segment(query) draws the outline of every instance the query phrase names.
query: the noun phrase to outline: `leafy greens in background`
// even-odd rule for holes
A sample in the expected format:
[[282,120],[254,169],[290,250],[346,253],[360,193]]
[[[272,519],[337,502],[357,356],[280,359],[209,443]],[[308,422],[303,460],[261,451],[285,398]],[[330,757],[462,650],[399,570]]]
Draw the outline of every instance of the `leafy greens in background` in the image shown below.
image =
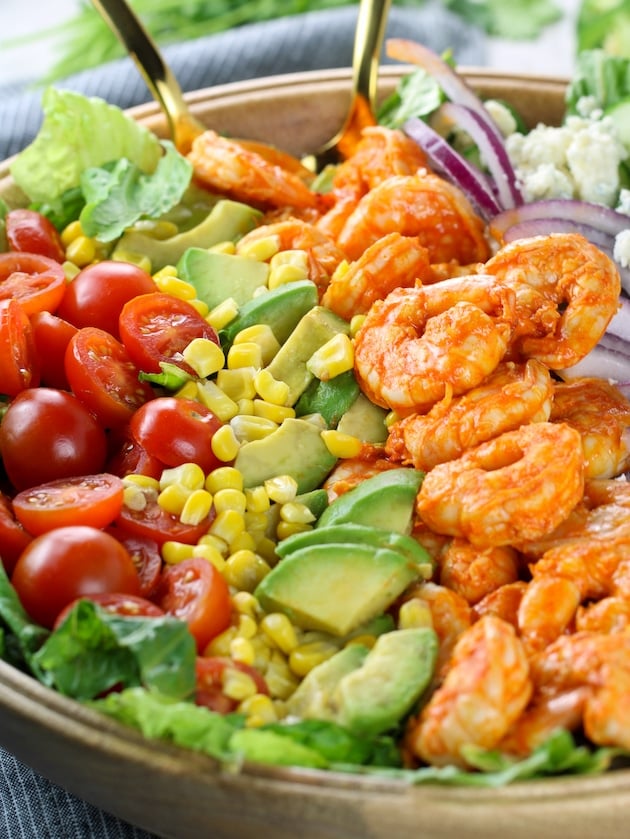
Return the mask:
[[[312,11],[316,11],[357,4],[349,0],[188,0],[184,4],[177,0],[130,0],[131,5],[141,18],[146,27],[160,45],[202,37],[239,26]],[[89,0],[83,0],[75,17],[60,26],[10,41],[0,41],[0,48],[8,48],[33,39],[54,39],[59,57],[42,84],[47,84],[120,57],[124,54],[122,48]],[[482,29],[491,35],[515,40],[535,38],[544,27],[560,18],[563,13],[554,0],[440,0],[444,6],[467,22]],[[426,5],[427,0],[393,0],[394,5],[419,8]],[[602,4],[611,0],[593,0]]]

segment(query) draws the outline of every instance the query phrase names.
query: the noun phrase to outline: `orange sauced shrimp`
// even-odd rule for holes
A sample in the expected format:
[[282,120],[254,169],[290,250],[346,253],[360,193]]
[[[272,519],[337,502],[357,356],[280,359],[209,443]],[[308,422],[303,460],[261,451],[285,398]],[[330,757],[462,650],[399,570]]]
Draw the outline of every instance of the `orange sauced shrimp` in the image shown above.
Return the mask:
[[413,464],[415,468],[427,470],[440,463],[457,458],[467,450],[506,431],[512,430],[527,422],[548,421],[551,409],[552,382],[548,369],[540,362],[530,359],[525,364],[503,363],[478,386],[455,398],[447,397],[434,405],[427,414],[413,414],[395,423],[390,427],[386,447],[386,453],[395,460]]
[[276,241],[278,251],[305,250],[308,256],[308,276],[323,294],[335,270],[345,257],[331,238],[307,222],[296,218],[289,218],[269,224],[264,224],[247,233],[237,244],[237,252],[245,249],[254,242],[268,238]]
[[565,422],[580,431],[585,458],[586,479],[601,478],[612,478],[622,473],[630,464],[630,403],[618,389],[603,379],[591,378],[578,378],[555,384],[550,419],[554,421]]
[[517,240],[506,245],[484,265],[483,271],[496,277],[498,281],[514,289],[516,294],[517,324],[512,340],[512,350],[516,356],[537,358],[552,369],[562,369],[574,365],[588,354],[600,340],[619,305],[620,277],[615,263],[605,254],[579,234],[563,233]]
[[397,412],[399,416],[429,409],[450,392],[458,395],[480,384],[498,365],[503,358],[511,333],[512,299],[511,292],[480,277],[463,277],[424,287],[397,289],[382,300],[374,303],[355,339],[355,373],[364,393],[374,402]]
[[461,191],[438,176],[427,172],[420,172],[413,175],[390,177],[365,195],[347,219],[336,241],[350,259],[357,259],[368,246],[386,233],[398,232],[404,235],[418,236],[420,243],[428,249],[431,262],[447,262],[454,259],[461,263],[483,262],[489,257],[489,246],[484,236],[483,223]]
[[493,616],[489,615],[481,618],[462,634],[455,647],[449,669],[443,682],[434,693],[418,717],[410,720],[406,734],[406,745],[410,752],[425,761],[435,765],[455,764],[466,767],[464,748],[473,744],[491,750],[503,739],[529,702],[532,691],[528,660],[520,640],[511,625]]
[[553,692],[549,694],[541,690],[511,728],[507,735],[498,745],[498,750],[521,757],[529,754],[548,739],[556,731],[561,728],[572,732],[580,727],[590,690],[586,685],[562,692]]
[[341,459],[328,476],[323,484],[323,488],[327,491],[329,500],[330,501],[352,489],[365,480],[384,471],[398,467],[395,463],[383,457],[380,447],[365,446],[357,457]]
[[503,585],[488,594],[475,604],[473,611],[476,620],[484,615],[494,615],[509,623],[514,627],[518,628],[518,610],[527,585],[523,579]]
[[321,303],[348,321],[356,314],[366,313],[374,301],[385,297],[396,288],[413,286],[420,277],[430,274],[428,252],[415,237],[402,236],[398,233],[391,233],[383,237],[366,249],[359,259],[352,263],[342,262],[332,276]]
[[588,631],[608,633],[620,632],[630,628],[630,598],[626,596],[612,595],[578,608],[575,618],[575,627],[577,631]]
[[501,546],[482,549],[475,547],[465,540],[454,538],[439,557],[439,578],[440,584],[461,595],[469,604],[474,605],[491,593],[501,587],[518,581],[520,563],[517,552],[509,546]]
[[417,512],[428,526],[442,533],[465,538],[479,547],[513,545],[548,534],[565,519],[581,499],[583,490],[583,458],[579,433],[568,426],[543,422],[522,426],[468,451],[458,459],[434,467],[425,477],[416,500]]
[[207,130],[195,139],[188,157],[193,166],[195,177],[205,186],[211,190],[256,206],[286,206],[301,208],[325,208],[328,202],[323,196],[311,190],[297,174],[263,158],[260,154],[218,134],[211,130]]

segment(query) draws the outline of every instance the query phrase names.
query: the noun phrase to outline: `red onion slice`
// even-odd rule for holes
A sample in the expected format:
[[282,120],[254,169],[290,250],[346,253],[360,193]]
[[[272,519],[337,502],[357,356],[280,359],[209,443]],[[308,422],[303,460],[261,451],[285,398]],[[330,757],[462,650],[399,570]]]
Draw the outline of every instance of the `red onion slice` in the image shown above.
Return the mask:
[[630,216],[599,204],[572,199],[547,199],[523,204],[519,207],[506,209],[493,219],[490,226],[491,232],[500,242],[507,230],[515,224],[530,220],[545,219],[564,219],[583,224],[606,233],[614,237],[623,230],[630,228]]

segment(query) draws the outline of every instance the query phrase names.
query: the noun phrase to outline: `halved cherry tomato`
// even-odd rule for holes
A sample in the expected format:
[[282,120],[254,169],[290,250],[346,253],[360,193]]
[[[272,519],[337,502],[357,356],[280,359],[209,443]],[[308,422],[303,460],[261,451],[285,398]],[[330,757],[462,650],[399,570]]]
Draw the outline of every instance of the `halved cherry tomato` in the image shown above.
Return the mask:
[[67,347],[70,340],[77,331],[76,327],[56,315],[46,311],[34,313],[30,320],[40,368],[40,381],[44,385],[69,391],[70,386],[65,373],[64,360]]
[[131,439],[123,439],[111,456],[105,470],[121,477],[131,474],[137,474],[159,479],[166,465],[161,461],[148,453],[145,448],[136,441]]
[[255,668],[240,662],[236,662],[228,657],[218,656],[197,656],[196,661],[196,688],[195,703],[209,708],[214,711],[224,714],[232,712],[238,707],[238,701],[226,695],[223,691],[224,680],[227,672],[232,668],[250,676],[255,683],[257,693],[269,695],[269,689],[262,675]]
[[140,617],[162,617],[165,613],[159,606],[141,596],[111,592],[103,592],[99,593],[87,594],[69,603],[58,615],[54,622],[53,629],[57,629],[64,621],[70,612],[81,599],[92,601],[109,613],[123,616]]
[[15,209],[8,212],[5,218],[7,242],[10,250],[38,254],[54,260],[59,263],[63,263],[65,259],[65,252],[59,233],[49,219],[38,212],[30,209]]
[[168,512],[158,504],[156,500],[149,499],[142,510],[133,510],[125,504],[115,522],[116,527],[129,534],[141,536],[155,540],[160,546],[165,542],[171,540],[195,545],[208,530],[214,517],[214,507],[208,517],[198,524],[183,524],[178,517]]
[[62,300],[57,310],[58,315],[78,327],[94,326],[104,330],[119,338],[119,317],[124,304],[136,296],[156,292],[157,287],[151,275],[137,266],[127,262],[106,260],[86,266],[67,286]]
[[162,559],[158,543],[153,539],[127,533],[116,527],[111,527],[106,530],[121,542],[129,552],[138,572],[140,584],[140,593],[142,597],[151,598],[155,593],[159,584],[162,567]]
[[33,620],[42,625],[51,628],[60,612],[71,602],[82,596],[103,592],[115,592],[133,595],[139,595],[138,575],[132,560],[124,546],[110,535],[99,529],[83,526],[59,527],[35,538],[24,551],[16,564],[11,581],[25,609]]
[[154,600],[167,613],[187,622],[191,633],[196,640],[197,648],[201,653],[213,638],[229,626],[231,614],[231,600],[228,586],[221,574],[213,564],[202,558],[194,557],[165,568]]
[[7,573],[11,573],[20,555],[33,538],[15,518],[9,497],[0,492],[0,559]]
[[40,374],[37,351],[30,322],[18,300],[0,300],[0,392],[12,397],[29,387],[36,387],[40,380]]
[[107,452],[107,444],[105,432],[85,406],[71,393],[51,388],[27,388],[12,400],[0,424],[0,452],[7,475],[15,490],[21,490],[56,479],[99,472],[103,469]]
[[121,312],[119,322],[120,338],[137,367],[144,372],[161,373],[160,362],[165,361],[178,364],[190,372],[190,368],[181,357],[182,352],[194,338],[206,338],[218,344],[219,340],[216,332],[190,303],[167,294],[157,292],[138,296],[126,303]]
[[106,428],[115,428],[126,424],[140,405],[153,398],[154,394],[150,386],[138,380],[138,371],[122,344],[110,334],[95,327],[86,327],[79,330],[69,342],[65,356],[65,372],[73,392],[94,414]]
[[206,474],[224,463],[217,458],[212,450],[211,441],[214,434],[223,424],[212,411],[197,401],[178,397],[157,397],[138,408],[131,419],[129,426],[131,437],[145,448],[147,452],[172,467],[188,462],[197,463]]
[[66,280],[62,266],[53,259],[33,253],[8,252],[0,255],[0,299],[17,299],[29,316],[38,311],[46,310],[54,312],[59,304],[65,292]]
[[13,508],[16,517],[28,532],[34,535],[39,535],[55,528],[73,525],[87,525],[101,529],[112,523],[119,514],[122,507],[124,486],[121,479],[108,473],[100,474],[60,479],[27,489],[17,494],[13,499]]

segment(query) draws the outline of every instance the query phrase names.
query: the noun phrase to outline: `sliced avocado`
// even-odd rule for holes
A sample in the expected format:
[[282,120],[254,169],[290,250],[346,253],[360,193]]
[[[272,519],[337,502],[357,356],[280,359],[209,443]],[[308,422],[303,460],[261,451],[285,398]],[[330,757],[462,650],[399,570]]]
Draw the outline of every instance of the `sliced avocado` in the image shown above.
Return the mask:
[[293,552],[274,567],[256,588],[255,595],[265,611],[282,611],[297,625],[305,629],[321,630],[342,637],[362,624],[385,611],[418,575],[417,567],[401,554],[390,549],[347,543],[312,545]]
[[412,468],[400,467],[381,472],[369,478],[337,498],[329,505],[317,522],[316,529],[346,522],[369,525],[386,530],[409,534],[411,530],[415,501],[424,473]]
[[342,678],[358,668],[362,665],[369,651],[368,647],[354,642],[343,648],[331,657],[315,667],[307,674],[287,701],[286,708],[288,714],[303,718],[309,718],[335,720],[337,715],[337,709],[330,703],[338,683]]
[[436,633],[431,627],[398,630],[380,635],[361,666],[340,679],[333,696],[332,703],[339,709],[335,720],[355,733],[370,736],[377,735],[396,725],[404,715],[409,712],[427,687],[433,675],[438,651],[438,641]]
[[319,488],[297,495],[295,499],[296,503],[301,503],[308,507],[317,520],[319,518],[328,505],[328,495],[326,490]]
[[313,354],[331,338],[338,333],[349,334],[350,324],[323,306],[315,306],[304,315],[271,361],[267,368],[276,380],[287,382],[289,386],[288,404],[293,405],[315,377],[307,368],[307,362]]
[[287,557],[294,551],[316,544],[359,544],[370,545],[375,548],[385,548],[397,551],[407,558],[409,562],[417,565],[421,576],[426,579],[431,578],[434,568],[434,563],[426,549],[409,535],[366,525],[344,522],[324,527],[318,527],[312,530],[294,534],[281,541],[276,548],[276,553],[281,557]]
[[250,300],[241,307],[236,318],[227,325],[220,333],[221,342],[224,349],[229,348],[238,332],[247,327],[257,324],[266,324],[270,327],[279,343],[283,345],[302,317],[318,303],[318,291],[314,283],[309,280],[299,280],[282,285]]
[[307,420],[296,418],[289,418],[284,420],[278,429],[262,439],[249,442],[241,446],[234,463],[235,468],[242,474],[245,488],[263,484],[268,479],[286,474],[291,475],[298,483],[298,493],[305,493],[315,489],[319,486],[335,464],[337,459],[329,451],[321,437],[320,428]]
[[262,216],[260,211],[239,202],[223,199],[216,203],[204,220],[194,227],[163,240],[158,240],[138,231],[127,231],[120,239],[112,255],[112,259],[126,259],[125,254],[134,253],[142,254],[150,258],[152,271],[156,271],[167,265],[175,265],[187,249],[191,247],[207,248],[224,241],[235,241],[254,228]]
[[337,428],[338,424],[345,413],[349,411],[361,393],[353,371],[349,370],[327,381],[312,379],[295,404],[296,415],[301,416],[318,413],[323,417],[328,427],[332,429]]
[[387,411],[369,400],[364,394],[360,393],[354,402],[348,408],[338,422],[337,430],[355,437],[362,441],[370,443],[383,443],[387,439],[388,431],[385,422],[387,415]]
[[213,308],[228,298],[233,298],[239,306],[251,300],[256,289],[266,286],[269,269],[267,263],[233,254],[213,252],[203,248],[193,247],[186,250],[177,264],[177,273],[181,279],[192,284],[197,292],[197,297]]

